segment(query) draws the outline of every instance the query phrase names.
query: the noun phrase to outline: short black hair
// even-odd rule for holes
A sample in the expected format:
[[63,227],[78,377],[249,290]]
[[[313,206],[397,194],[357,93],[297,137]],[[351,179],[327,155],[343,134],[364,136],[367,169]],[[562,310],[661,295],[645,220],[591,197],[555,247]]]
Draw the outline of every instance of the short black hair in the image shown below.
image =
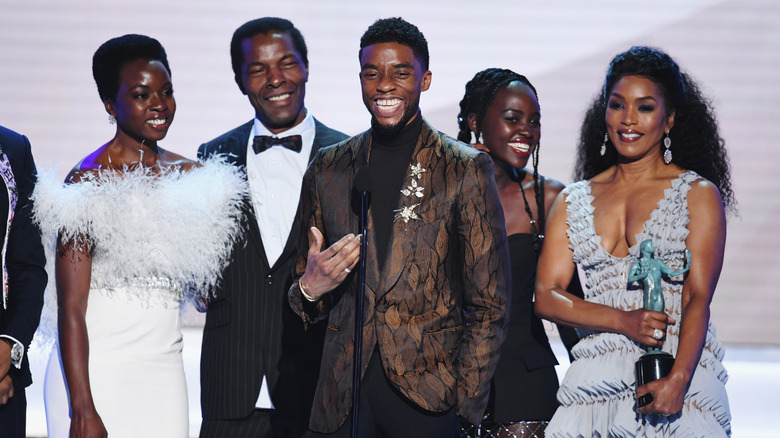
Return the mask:
[[399,43],[410,47],[425,71],[429,70],[429,53],[427,41],[421,31],[414,25],[399,17],[380,19],[376,21],[366,30],[361,38],[360,43],[359,59],[362,58],[363,49],[368,46],[381,43]]
[[134,34],[129,34],[110,39],[101,45],[93,55],[92,66],[93,77],[96,83],[101,100],[112,100],[116,98],[119,88],[119,76],[122,69],[128,64],[138,59],[144,59],[157,60],[163,64],[169,75],[172,75],[165,50],[158,40],[144,35]]
[[304,39],[300,31],[287,19],[276,17],[263,17],[246,22],[234,31],[231,41],[230,48],[232,67],[236,77],[241,77],[241,66],[244,60],[243,57],[242,40],[261,34],[267,34],[272,31],[285,32],[289,34],[292,40],[295,49],[300,55],[304,64],[308,67],[307,47]]

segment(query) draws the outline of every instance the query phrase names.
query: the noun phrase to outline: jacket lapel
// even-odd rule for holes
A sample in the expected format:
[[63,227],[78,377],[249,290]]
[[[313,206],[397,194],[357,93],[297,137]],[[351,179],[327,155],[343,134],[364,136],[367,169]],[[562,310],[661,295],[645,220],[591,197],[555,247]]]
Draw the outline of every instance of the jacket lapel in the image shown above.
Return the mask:
[[[282,253],[278,259],[277,263],[284,260],[293,255],[298,249],[298,237],[300,233],[301,222],[297,212],[289,235]],[[316,129],[309,159],[309,164],[313,160],[319,150],[323,147],[322,140],[321,140],[324,133],[321,128],[325,127],[315,120]],[[255,228],[257,228],[256,221],[255,222]],[[262,253],[265,253],[264,248]]]

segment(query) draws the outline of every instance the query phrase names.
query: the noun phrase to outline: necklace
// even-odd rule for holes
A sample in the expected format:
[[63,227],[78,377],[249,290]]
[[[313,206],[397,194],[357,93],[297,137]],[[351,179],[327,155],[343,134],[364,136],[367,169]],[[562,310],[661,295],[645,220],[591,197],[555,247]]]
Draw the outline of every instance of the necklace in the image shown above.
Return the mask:
[[[530,219],[531,229],[531,233],[535,251],[539,253],[541,249],[544,238],[544,232],[535,219],[528,203],[524,188],[521,180],[519,183],[520,189],[524,203],[525,210]],[[539,185],[537,174],[534,174],[534,193],[538,195]],[[539,197],[535,195],[537,202],[537,209],[543,209],[544,207],[539,205]]]
[[[141,142],[141,147],[138,148],[139,153],[139,157],[138,164],[140,167],[144,167],[144,162],[143,160],[144,156],[144,152],[143,147],[145,142],[145,138]],[[113,164],[110,152],[109,151],[107,155],[108,162],[111,166]],[[127,163],[123,164],[123,168],[124,167],[133,165],[133,161],[129,162],[131,163]],[[156,162],[157,160],[156,159],[154,164],[158,164]]]

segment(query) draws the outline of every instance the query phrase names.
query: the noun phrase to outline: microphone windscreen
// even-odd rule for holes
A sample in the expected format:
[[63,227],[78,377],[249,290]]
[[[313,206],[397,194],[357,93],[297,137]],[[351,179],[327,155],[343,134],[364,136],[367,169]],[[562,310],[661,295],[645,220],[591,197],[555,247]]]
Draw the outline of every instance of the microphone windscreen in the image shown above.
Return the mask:
[[373,186],[373,180],[371,170],[368,166],[363,166],[357,169],[354,180],[354,186],[356,190],[360,193],[364,192],[367,193],[371,193]]

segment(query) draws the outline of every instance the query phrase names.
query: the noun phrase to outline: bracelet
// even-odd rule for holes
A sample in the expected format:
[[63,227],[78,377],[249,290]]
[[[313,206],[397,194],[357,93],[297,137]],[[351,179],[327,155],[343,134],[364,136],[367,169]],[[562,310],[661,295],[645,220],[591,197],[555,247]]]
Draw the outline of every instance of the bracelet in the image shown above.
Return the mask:
[[310,302],[316,302],[320,299],[312,297],[306,292],[306,290],[300,278],[298,282],[298,283],[300,291],[305,299]]

